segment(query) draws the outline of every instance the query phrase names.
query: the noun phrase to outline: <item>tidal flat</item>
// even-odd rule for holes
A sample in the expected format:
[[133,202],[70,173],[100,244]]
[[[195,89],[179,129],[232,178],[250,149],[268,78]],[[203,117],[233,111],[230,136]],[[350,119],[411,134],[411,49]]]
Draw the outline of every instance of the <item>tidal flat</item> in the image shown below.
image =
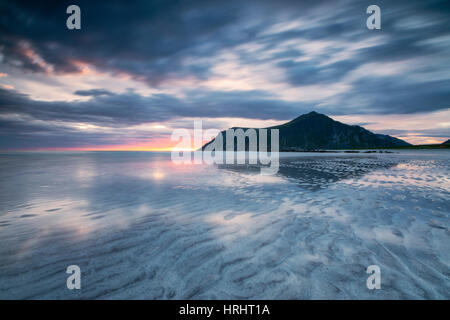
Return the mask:
[[[290,153],[281,155],[279,172],[274,176],[261,176],[257,167],[246,165],[174,165],[169,153],[135,152],[53,152],[1,153],[0,159],[0,299],[400,299],[450,299],[450,150],[401,150],[393,153],[351,154]],[[66,286],[66,267],[77,264],[81,271],[81,290],[69,290]],[[368,265],[379,265],[381,272],[381,290],[369,290],[366,285]]]

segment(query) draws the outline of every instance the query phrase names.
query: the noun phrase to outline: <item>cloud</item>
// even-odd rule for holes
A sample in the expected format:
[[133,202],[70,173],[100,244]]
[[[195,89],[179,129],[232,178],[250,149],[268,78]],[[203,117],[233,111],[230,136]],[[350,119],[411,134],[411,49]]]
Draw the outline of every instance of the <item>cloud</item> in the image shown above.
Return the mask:
[[101,125],[106,125],[118,127],[171,120],[187,117],[206,117],[210,118],[231,117],[265,119],[288,119],[298,114],[309,110],[307,105],[296,104],[279,100],[269,93],[261,91],[210,92],[196,91],[186,92],[186,98],[182,99],[166,94],[155,94],[148,96],[142,96],[131,90],[121,94],[110,93],[106,94],[90,94],[90,99],[86,101],[46,101],[34,100],[16,91],[0,89],[0,115],[12,115],[46,121],[57,121],[80,122]]
[[[74,31],[65,27],[66,7],[72,3],[68,1],[42,1],[38,2],[20,1],[0,1],[0,69],[0,120],[5,122],[0,137],[5,145],[14,144],[14,136],[24,145],[53,144],[87,142],[104,143],[122,139],[122,133],[131,127],[168,122],[182,124],[184,118],[226,118],[287,120],[312,110],[332,115],[382,115],[427,113],[448,109],[450,80],[448,57],[450,53],[449,1],[378,1],[382,11],[382,30],[370,31],[365,26],[367,1],[327,1],[261,0],[237,1],[200,0],[195,2],[142,0],[131,3],[111,1],[106,4],[84,0],[78,1],[82,15],[82,29]],[[96,130],[77,130],[76,125],[104,128],[107,133]],[[33,142],[33,133],[40,138]]]
[[201,78],[207,73],[209,67],[200,64],[190,65],[182,64],[185,57],[212,54],[227,41],[228,35],[227,29],[232,28],[237,14],[237,10],[225,10],[206,1],[198,1],[195,6],[188,3],[169,1],[136,1],[131,5],[125,2],[115,2],[104,5],[90,1],[78,1],[82,14],[82,29],[75,32],[68,30],[65,26],[64,15],[68,2],[62,1],[55,3],[43,1],[38,5],[23,1],[1,3],[2,15],[8,17],[0,22],[3,31],[0,40],[3,47],[3,54],[6,63],[16,65],[31,72],[64,73],[81,72],[79,61],[93,65],[102,70],[129,74],[152,85],[156,85],[169,78],[190,75]]
[[350,60],[341,61],[330,64],[324,66],[320,66],[319,62],[307,61],[296,62],[291,60],[286,60],[278,63],[278,66],[286,69],[287,78],[292,85],[328,84],[338,82],[348,73],[358,66],[356,63]]
[[444,128],[440,129],[413,129],[409,130],[389,129],[383,129],[381,133],[390,135],[401,136],[427,137],[429,137],[442,138],[442,139],[450,137],[450,128]]
[[450,91],[447,89],[450,85],[450,79],[446,80],[429,81],[423,83],[419,82],[409,81],[401,76],[390,76],[386,77],[368,77],[362,78],[350,90],[338,96],[342,104],[341,114],[350,113],[354,113],[358,106],[363,106],[359,113],[364,114],[406,114],[424,112],[432,112],[449,108]]
[[[69,2],[41,2],[37,5],[26,1],[2,1],[0,7],[4,18],[0,22],[3,31],[0,37],[5,62],[32,72],[63,73],[81,72],[79,61],[92,65],[101,70],[118,73],[126,73],[153,86],[174,78],[189,77],[205,79],[211,76],[211,63],[195,62],[198,57],[212,57],[224,49],[231,49],[241,44],[256,40],[270,47],[275,47],[288,40],[355,42],[374,36],[364,27],[366,4],[342,0],[331,3],[327,1],[304,2],[292,1],[213,1],[189,2],[167,1],[135,1],[132,6],[125,2],[116,2],[105,5],[90,1],[78,1],[82,14],[82,29],[77,31],[68,30],[61,18]],[[383,34],[390,40],[373,47],[361,48],[358,59],[369,61],[404,59],[408,57],[439,52],[438,48],[421,44],[425,40],[448,33],[448,5],[443,1],[399,1],[394,3],[382,1],[379,5],[383,8]],[[307,64],[303,72],[311,71],[311,66]],[[283,52],[288,55],[297,52],[292,50]],[[345,69],[343,65],[335,68]]]
[[104,89],[92,89],[88,90],[78,90],[73,93],[80,96],[97,96],[105,95],[109,95],[113,94],[109,91]]

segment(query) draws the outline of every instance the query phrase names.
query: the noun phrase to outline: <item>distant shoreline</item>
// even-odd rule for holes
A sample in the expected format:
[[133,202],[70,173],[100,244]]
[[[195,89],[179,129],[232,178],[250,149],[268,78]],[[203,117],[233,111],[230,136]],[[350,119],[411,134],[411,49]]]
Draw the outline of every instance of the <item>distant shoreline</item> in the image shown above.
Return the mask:
[[402,146],[393,147],[377,148],[370,148],[373,149],[450,149],[450,145],[438,144],[431,144],[427,145],[420,145]]
[[328,153],[392,153],[392,151],[382,151],[387,149],[390,150],[402,150],[406,149],[421,150],[434,149],[432,150],[445,149],[450,149],[450,145],[436,144],[429,145],[420,145],[402,146],[388,147],[366,148],[345,149],[325,150],[319,150],[321,149],[313,150],[280,150],[280,152],[307,152]]

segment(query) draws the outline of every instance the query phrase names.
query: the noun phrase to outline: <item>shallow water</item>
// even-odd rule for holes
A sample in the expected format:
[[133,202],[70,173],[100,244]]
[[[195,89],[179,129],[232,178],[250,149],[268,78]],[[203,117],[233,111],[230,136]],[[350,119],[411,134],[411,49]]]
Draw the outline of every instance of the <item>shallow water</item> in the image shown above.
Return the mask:
[[[80,298],[201,299],[450,299],[450,235],[449,226],[450,200],[450,151],[404,151],[393,154],[284,154],[276,176],[261,176],[257,168],[249,166],[201,165],[173,165],[168,153],[99,152],[61,153],[12,153],[0,155],[0,299],[76,299]],[[79,265],[82,275],[81,290],[67,290],[65,269],[70,265]],[[366,287],[367,267],[375,264],[381,268],[381,290],[370,290]]]

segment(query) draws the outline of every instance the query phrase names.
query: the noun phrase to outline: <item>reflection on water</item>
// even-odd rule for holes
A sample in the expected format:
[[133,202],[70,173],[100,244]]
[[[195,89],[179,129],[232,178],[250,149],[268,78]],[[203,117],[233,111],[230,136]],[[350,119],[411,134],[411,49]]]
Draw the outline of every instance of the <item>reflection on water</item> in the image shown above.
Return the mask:
[[[170,154],[137,152],[24,153],[0,154],[0,298],[224,298],[296,298],[449,298],[449,222],[449,152],[418,152],[410,153],[342,156],[301,154],[282,157],[278,175],[262,176],[257,166],[175,165],[170,160]],[[377,263],[383,270],[383,290],[367,291],[365,267]],[[72,264],[79,265],[82,271],[82,291],[67,291],[65,268]]]
[[[337,181],[349,178],[357,178],[377,169],[387,169],[397,165],[397,159],[378,159],[375,157],[340,157],[334,158],[317,156],[315,157],[289,158],[281,158],[279,168],[278,175],[286,178],[290,181],[297,184],[300,188],[316,191],[326,187]],[[244,174],[259,175],[260,169],[258,165],[230,165],[222,164],[217,166],[220,168]]]

